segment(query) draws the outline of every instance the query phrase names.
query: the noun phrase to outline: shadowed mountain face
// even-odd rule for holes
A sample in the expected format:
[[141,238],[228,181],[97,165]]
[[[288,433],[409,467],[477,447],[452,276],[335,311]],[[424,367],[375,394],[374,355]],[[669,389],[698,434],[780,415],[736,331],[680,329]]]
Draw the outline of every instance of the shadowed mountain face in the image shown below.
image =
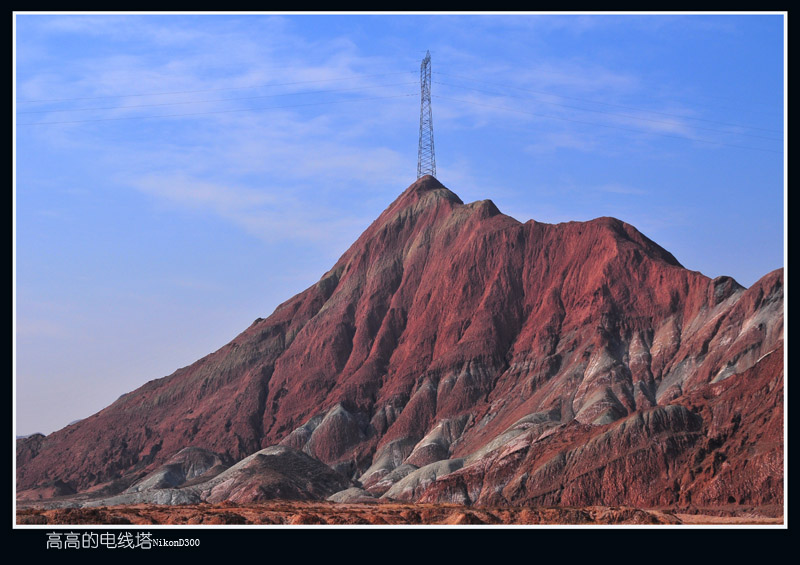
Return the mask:
[[[466,204],[432,177],[426,175],[404,191],[316,284],[279,306],[269,318],[259,319],[226,346],[165,378],[151,381],[94,415],[46,437],[37,435],[17,441],[17,491],[34,492],[58,482],[80,492],[114,484],[117,493],[135,483],[156,486],[186,479],[189,463],[169,461],[189,445],[209,452],[197,469],[235,462],[278,443],[311,456],[362,487],[360,496],[473,504],[623,504],[644,507],[669,504],[783,504],[783,271],[771,272],[747,290],[728,277],[711,279],[682,267],[672,255],[627,224],[612,218],[562,224],[522,223],[500,213],[490,200]],[[329,494],[329,490],[307,487],[308,499]],[[317,469],[330,486],[337,482]]]

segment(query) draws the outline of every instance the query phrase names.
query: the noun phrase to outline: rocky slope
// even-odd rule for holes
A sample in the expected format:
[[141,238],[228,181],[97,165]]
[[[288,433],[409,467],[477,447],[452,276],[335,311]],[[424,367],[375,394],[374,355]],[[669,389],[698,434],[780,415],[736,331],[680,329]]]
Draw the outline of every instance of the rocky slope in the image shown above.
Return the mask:
[[[226,346],[172,375],[149,382],[98,413],[46,437],[36,436],[17,441],[17,489],[29,499],[57,483],[80,492],[95,488],[114,495],[149,477],[150,491],[169,488],[173,457],[188,446],[205,449],[226,466],[278,443],[328,465],[340,480],[341,490],[361,486],[363,496],[468,504],[631,505],[782,505],[783,492],[783,272],[777,269],[746,290],[729,277],[710,278],[682,267],[674,257],[631,226],[611,217],[563,224],[522,223],[502,214],[490,200],[466,204],[431,176],[420,178],[383,212],[318,283],[279,306],[269,318],[257,320]],[[318,470],[327,488],[305,483],[302,496],[326,498],[335,480]],[[247,488],[222,494],[242,501],[270,489]],[[253,472],[263,486],[266,471]]]

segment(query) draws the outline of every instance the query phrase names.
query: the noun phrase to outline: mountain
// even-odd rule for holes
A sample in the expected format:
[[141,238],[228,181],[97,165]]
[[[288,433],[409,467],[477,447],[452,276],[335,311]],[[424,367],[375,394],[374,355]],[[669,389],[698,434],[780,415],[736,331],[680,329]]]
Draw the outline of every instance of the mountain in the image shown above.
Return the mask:
[[[221,469],[268,448],[299,465],[301,455],[325,464],[341,481],[303,460],[312,477],[324,477],[324,489],[309,479],[293,498],[326,498],[332,488],[357,489],[358,495],[418,501],[503,505],[531,504],[560,505],[622,504],[636,507],[756,505],[780,507],[783,500],[783,270],[772,271],[747,290],[728,277],[712,279],[683,267],[672,255],[629,225],[614,218],[556,224],[521,222],[502,214],[490,200],[466,204],[430,175],[410,185],[372,224],[317,283],[279,306],[269,318],[259,319],[224,347],[167,377],[151,381],[96,414],[45,437],[37,435],[17,441],[17,490],[29,494],[58,482],[74,490],[118,494],[147,479],[156,491],[166,475],[180,479],[167,486],[180,489],[186,473],[169,474],[171,459],[188,447],[201,449]],[[253,498],[270,495],[256,480]]]

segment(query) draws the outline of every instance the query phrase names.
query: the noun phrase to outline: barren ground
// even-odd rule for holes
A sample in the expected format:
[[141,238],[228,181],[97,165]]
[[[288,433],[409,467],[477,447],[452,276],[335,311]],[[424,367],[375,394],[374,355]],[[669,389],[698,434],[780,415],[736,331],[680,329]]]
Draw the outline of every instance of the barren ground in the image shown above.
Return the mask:
[[84,524],[179,525],[217,524],[238,525],[463,525],[620,524],[645,524],[654,525],[677,524],[746,524],[755,525],[784,523],[782,515],[774,516],[776,508],[765,512],[754,509],[741,509],[725,513],[688,513],[669,510],[645,510],[626,507],[546,508],[478,508],[453,505],[388,503],[362,504],[341,504],[326,502],[294,502],[275,501],[242,505],[222,504],[202,504],[173,506],[148,504],[110,507],[45,509],[37,508],[17,508],[17,524],[51,524],[80,525]]

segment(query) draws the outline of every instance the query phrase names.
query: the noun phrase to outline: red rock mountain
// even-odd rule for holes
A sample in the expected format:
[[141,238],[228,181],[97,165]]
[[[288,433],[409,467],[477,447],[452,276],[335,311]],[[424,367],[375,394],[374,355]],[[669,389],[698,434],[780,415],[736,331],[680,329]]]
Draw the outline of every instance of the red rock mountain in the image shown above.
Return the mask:
[[269,318],[257,320],[228,345],[169,376],[149,382],[98,413],[46,437],[33,436],[17,442],[17,489],[28,494],[42,489],[95,490],[113,494],[144,484],[165,486],[164,477],[185,477],[171,461],[186,447],[202,448],[204,461],[228,465],[278,443],[287,448],[261,460],[300,462],[300,452],[322,462],[349,480],[339,483],[304,459],[302,465],[327,481],[316,497],[338,488],[357,497],[383,496],[403,500],[489,504],[680,506],[783,505],[783,270],[772,271],[747,290],[728,277],[710,278],[681,266],[673,256],[626,223],[613,218],[557,224],[518,221],[499,212],[490,200],[466,204],[432,177],[426,175],[401,194],[316,284],[279,306]]

